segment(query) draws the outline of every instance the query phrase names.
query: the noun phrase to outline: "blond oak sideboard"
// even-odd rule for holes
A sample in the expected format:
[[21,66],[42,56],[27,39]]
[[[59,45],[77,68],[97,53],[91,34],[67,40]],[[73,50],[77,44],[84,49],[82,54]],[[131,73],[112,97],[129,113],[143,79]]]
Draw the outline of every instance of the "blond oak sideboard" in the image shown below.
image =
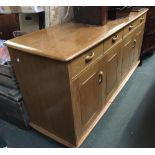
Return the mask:
[[8,46],[16,76],[20,86],[30,117],[30,126],[51,138],[69,147],[77,147],[81,145],[84,140],[106,111],[134,71],[139,63],[139,58],[144,30],[147,8],[142,11],[137,13],[130,13],[129,17],[110,21],[105,26],[94,26],[71,23],[63,24],[12,39],[7,41],[6,44]]

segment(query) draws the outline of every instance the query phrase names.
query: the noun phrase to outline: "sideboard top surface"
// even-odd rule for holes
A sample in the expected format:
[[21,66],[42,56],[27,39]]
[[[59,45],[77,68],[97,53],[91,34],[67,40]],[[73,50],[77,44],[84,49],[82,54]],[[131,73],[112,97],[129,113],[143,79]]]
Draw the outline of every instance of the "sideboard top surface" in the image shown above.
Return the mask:
[[110,21],[108,21],[106,25],[102,26],[87,25],[75,23],[67,23],[49,28],[41,30],[28,34],[9,40],[4,43],[9,47],[17,49],[21,51],[22,52],[32,53],[33,54],[42,56],[57,60],[66,62],[71,60],[78,56],[107,38],[133,21],[148,11],[148,9],[144,9],[143,11],[137,12],[131,12],[129,16],[128,17]]

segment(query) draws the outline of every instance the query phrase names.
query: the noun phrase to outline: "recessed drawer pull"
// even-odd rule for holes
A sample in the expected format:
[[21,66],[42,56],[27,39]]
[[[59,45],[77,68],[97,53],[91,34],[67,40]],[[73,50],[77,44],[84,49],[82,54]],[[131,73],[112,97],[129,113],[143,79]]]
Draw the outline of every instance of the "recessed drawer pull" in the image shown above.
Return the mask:
[[135,48],[136,44],[136,39],[134,39],[133,44],[135,44],[131,47],[134,48]]
[[115,35],[112,39],[112,43],[115,43],[118,38],[118,35]]
[[100,71],[99,74],[99,84],[101,84],[103,80],[103,71]]
[[91,54],[87,56],[86,55],[85,61],[88,62],[92,60],[95,54],[93,53],[95,52],[91,52]]
[[134,26],[131,24],[129,27],[129,31],[133,29]]
[[144,18],[142,16],[140,19],[140,22],[143,22]]

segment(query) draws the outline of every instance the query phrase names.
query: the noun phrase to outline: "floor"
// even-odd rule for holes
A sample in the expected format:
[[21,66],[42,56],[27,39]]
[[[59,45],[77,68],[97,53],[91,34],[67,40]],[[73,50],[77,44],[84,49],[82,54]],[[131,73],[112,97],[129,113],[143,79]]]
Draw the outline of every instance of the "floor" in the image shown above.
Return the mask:
[[[119,147],[125,147],[129,148],[134,147],[134,148],[139,147],[155,147],[155,54],[144,60],[142,67],[138,67],[123,89],[116,98],[111,106],[84,142],[81,147],[87,148],[98,147],[96,148],[102,147],[106,148]],[[53,148],[64,147],[64,146],[44,136],[32,129],[30,130],[24,130],[20,129],[13,125],[2,120],[0,120],[0,137],[3,137],[7,143],[9,147],[15,148],[16,147],[25,147],[27,148],[32,147],[39,148],[37,147],[49,148],[47,147]]]

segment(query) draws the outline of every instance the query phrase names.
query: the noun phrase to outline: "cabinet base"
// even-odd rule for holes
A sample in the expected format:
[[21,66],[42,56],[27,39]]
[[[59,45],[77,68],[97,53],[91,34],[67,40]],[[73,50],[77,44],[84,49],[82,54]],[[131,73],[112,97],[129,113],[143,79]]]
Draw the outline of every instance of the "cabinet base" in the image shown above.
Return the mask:
[[60,137],[59,137],[56,135],[46,130],[35,124],[31,122],[28,124],[34,129],[46,136],[64,145],[68,147],[72,147],[70,148],[75,147],[77,147],[67,141],[63,139]]
[[119,84],[117,87],[115,91],[107,102],[105,107],[104,108],[96,118],[89,128],[83,133],[82,137],[77,143],[77,145],[74,145],[63,139],[48,131],[31,122],[30,123],[29,125],[36,130],[45,135],[68,147],[79,147],[83,142],[95,126],[107,110],[110,106],[116,97],[122,89],[129,79],[137,67],[140,62],[139,60],[132,68],[129,72],[123,79]]

